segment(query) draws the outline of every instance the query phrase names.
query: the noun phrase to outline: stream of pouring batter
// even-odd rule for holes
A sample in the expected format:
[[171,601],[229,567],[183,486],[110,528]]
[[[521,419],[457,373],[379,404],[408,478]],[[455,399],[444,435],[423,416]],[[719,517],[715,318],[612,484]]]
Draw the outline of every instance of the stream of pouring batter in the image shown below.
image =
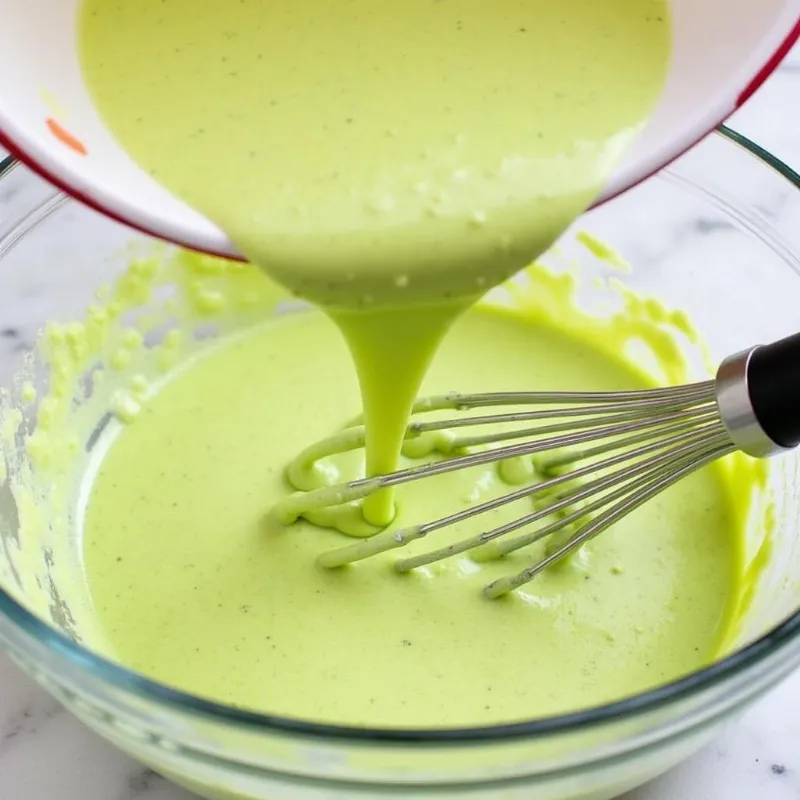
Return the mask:
[[[627,147],[642,128],[660,93],[669,60],[670,30],[666,0],[407,0],[398,3],[372,0],[238,0],[84,0],[80,24],[80,45],[85,78],[101,115],[122,144],[161,183],[218,223],[247,257],[296,294],[322,306],[342,330],[359,375],[366,423],[367,472],[373,475],[395,469],[410,408],[432,356],[450,325],[475,299],[543,252],[590,203]],[[374,525],[387,525],[395,512],[389,490],[366,500],[363,515]]]

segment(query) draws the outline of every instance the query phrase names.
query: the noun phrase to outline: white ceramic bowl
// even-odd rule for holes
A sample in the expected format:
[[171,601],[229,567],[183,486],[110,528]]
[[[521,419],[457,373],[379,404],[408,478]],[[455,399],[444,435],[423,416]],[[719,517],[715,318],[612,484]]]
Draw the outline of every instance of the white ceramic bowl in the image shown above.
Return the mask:
[[[167,240],[208,252],[235,255],[237,250],[219,228],[159,185],[126,154],[101,121],[82,79],[76,48],[76,19],[80,0],[0,0],[0,143],[62,190],[113,218]],[[774,69],[800,34],[800,0],[670,0],[674,31],[673,57],[665,90],[651,122],[603,191],[601,201],[642,180],[686,150],[742,104]]]

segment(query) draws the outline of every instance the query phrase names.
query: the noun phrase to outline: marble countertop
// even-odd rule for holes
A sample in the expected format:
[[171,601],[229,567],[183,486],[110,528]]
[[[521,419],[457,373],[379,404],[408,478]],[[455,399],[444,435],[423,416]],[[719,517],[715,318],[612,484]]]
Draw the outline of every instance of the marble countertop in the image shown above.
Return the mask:
[[[0,655],[0,800],[192,800],[192,796],[128,759],[85,728],[6,659]],[[799,671],[733,724],[718,739],[693,758],[655,782],[625,796],[627,800],[800,800],[800,675]],[[796,48],[751,102],[728,123],[796,168],[800,166],[800,47]],[[0,336],[0,362],[4,357],[3,348],[15,346],[11,339]],[[5,316],[0,303],[0,330]],[[0,218],[4,210],[0,197]]]

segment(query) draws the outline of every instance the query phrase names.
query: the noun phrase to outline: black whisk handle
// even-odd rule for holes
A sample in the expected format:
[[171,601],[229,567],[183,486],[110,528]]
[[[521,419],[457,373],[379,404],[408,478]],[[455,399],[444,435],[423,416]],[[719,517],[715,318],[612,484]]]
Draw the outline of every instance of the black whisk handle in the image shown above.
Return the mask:
[[752,408],[764,432],[778,445],[784,448],[792,448],[800,444],[800,332],[772,344],[756,347],[751,354],[747,368],[747,382]]

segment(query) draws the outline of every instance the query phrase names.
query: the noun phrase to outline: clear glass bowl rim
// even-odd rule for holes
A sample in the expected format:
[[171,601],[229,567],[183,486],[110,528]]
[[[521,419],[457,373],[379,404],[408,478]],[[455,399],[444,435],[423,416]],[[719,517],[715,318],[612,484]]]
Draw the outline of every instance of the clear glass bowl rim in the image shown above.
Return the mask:
[[[0,613],[12,624],[56,656],[66,660],[89,676],[154,703],[214,721],[266,732],[313,739],[412,745],[441,745],[495,743],[517,739],[538,739],[558,734],[583,732],[595,727],[652,712],[715,688],[781,651],[800,636],[800,610],[744,648],[709,666],[663,686],[616,702],[570,713],[511,724],[449,729],[400,729],[339,726],[248,711],[218,703],[163,685],[93,653],[38,618],[0,587]],[[800,175],[777,157],[743,135],[725,125],[720,125],[713,134],[742,149],[800,190]],[[11,156],[0,160],[0,181],[19,163]]]

